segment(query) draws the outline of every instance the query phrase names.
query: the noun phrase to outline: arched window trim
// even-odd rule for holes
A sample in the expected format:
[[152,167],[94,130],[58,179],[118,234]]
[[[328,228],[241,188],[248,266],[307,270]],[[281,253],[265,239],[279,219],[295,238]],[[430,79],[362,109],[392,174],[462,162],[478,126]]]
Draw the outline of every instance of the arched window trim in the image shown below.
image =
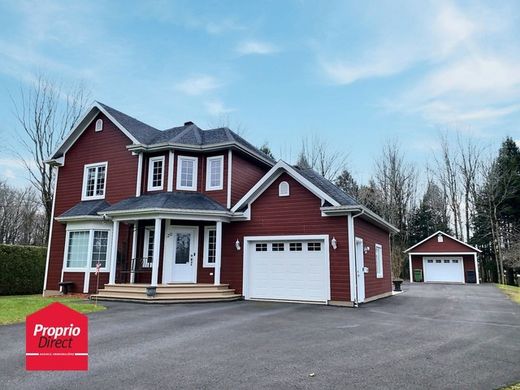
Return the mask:
[[284,181],[281,181],[279,185],[279,196],[282,197],[289,196],[290,194],[290,188],[288,182]]
[[102,131],[103,129],[103,120],[101,119],[97,119],[95,123],[95,131],[98,132]]

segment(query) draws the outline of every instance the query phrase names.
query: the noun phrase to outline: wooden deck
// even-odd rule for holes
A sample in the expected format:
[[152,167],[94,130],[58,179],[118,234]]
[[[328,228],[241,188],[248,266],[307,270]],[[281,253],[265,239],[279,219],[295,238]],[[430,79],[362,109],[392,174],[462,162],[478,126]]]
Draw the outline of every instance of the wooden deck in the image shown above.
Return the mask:
[[152,297],[147,295],[147,288],[150,284],[128,284],[106,284],[103,289],[99,290],[98,294],[91,295],[90,299],[110,301],[122,301],[148,303],[175,303],[232,301],[242,299],[241,295],[235,293],[235,289],[230,289],[228,284],[215,285],[213,284],[161,284],[156,287],[156,295]]

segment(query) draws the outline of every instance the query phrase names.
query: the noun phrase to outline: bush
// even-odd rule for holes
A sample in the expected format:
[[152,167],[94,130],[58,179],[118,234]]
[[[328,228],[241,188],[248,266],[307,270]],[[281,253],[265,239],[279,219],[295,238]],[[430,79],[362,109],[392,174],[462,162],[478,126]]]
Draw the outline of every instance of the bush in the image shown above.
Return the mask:
[[46,248],[44,247],[9,245],[0,245],[0,295],[36,294],[42,292],[44,279],[46,256]]

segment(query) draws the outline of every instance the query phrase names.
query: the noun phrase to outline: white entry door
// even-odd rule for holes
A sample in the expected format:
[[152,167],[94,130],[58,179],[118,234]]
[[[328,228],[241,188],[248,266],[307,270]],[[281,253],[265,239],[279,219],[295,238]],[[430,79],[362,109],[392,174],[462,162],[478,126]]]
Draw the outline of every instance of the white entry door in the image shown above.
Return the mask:
[[178,283],[195,283],[196,281],[198,232],[198,228],[194,227],[174,226],[172,229],[170,240],[172,245],[169,245],[172,251],[170,255],[171,263],[172,264],[170,281]]
[[358,303],[364,302],[365,298],[365,283],[364,260],[364,253],[363,240],[359,238],[355,238],[356,244],[355,246],[356,250],[356,262],[357,268],[356,266],[357,289],[357,295]]

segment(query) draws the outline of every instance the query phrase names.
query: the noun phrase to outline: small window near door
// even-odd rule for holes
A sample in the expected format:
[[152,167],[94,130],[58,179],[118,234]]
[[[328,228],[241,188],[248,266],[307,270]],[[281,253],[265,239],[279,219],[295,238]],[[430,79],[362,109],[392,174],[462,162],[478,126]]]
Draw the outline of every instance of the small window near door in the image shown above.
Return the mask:
[[143,268],[148,268],[152,267],[153,260],[154,244],[154,235],[155,231],[154,228],[148,227],[145,230],[144,238],[143,255],[143,259],[142,264]]
[[203,263],[204,267],[215,267],[216,251],[216,228],[212,227],[205,227],[204,248],[204,252]]
[[453,259],[452,261],[453,263],[457,263],[460,261],[457,259]]
[[433,260],[429,259],[426,261],[429,263],[433,263]]
[[383,258],[382,245],[378,244],[375,244],[376,267],[376,278],[383,278]]
[[256,251],[260,252],[264,252],[267,251],[267,243],[257,243],[256,246]]
[[308,243],[307,244],[307,250],[310,251],[321,251],[321,243],[319,242],[310,242]]
[[273,243],[272,246],[272,251],[277,251],[275,252],[284,251],[284,243]]
[[442,260],[437,260],[434,262],[438,263],[442,263]]
[[302,243],[290,243],[290,251],[302,251]]

